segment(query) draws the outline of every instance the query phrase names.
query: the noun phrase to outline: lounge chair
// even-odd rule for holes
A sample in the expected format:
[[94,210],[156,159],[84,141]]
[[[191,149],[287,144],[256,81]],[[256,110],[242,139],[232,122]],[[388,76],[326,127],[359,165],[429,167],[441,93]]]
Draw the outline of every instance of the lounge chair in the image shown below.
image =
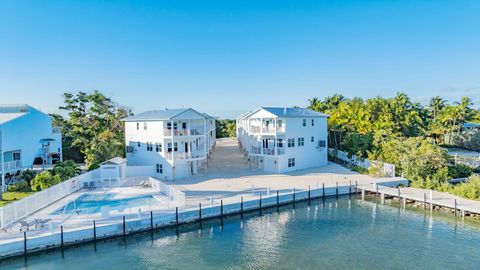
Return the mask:
[[21,226],[20,231],[24,230],[26,230],[24,229],[29,230],[31,226],[36,226],[37,224],[36,220],[30,222],[24,221],[20,221]]

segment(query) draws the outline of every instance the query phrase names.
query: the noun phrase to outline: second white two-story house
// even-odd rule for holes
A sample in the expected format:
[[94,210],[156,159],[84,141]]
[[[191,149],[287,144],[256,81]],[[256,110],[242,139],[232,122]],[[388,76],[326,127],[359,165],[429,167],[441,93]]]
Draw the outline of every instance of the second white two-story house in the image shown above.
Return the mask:
[[206,170],[209,156],[215,143],[215,119],[207,114],[201,113],[193,109],[189,108],[187,109],[170,109],[149,111],[128,117],[122,120],[125,122],[125,135],[127,166],[153,166],[155,169],[156,177],[160,179],[172,180],[191,176],[197,174],[203,170]]
[[27,168],[32,168],[35,163],[47,167],[58,161],[62,161],[62,142],[60,129],[52,126],[52,120],[50,116],[28,105],[25,104],[21,105],[0,105],[0,173],[3,187],[5,184],[5,180]]
[[328,161],[327,140],[328,136],[327,115],[303,108],[261,107],[250,112],[242,114],[236,121],[237,127],[237,137],[241,148],[249,160],[252,168],[258,168],[266,172],[281,173],[302,169],[326,165]]

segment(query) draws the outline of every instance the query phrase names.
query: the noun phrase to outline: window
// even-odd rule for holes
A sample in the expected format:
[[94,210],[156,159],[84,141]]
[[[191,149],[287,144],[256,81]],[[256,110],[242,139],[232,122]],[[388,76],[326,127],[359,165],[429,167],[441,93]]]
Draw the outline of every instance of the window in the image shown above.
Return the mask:
[[311,142],[314,142],[314,137],[312,135],[311,140]]
[[147,142],[147,151],[153,151],[153,144],[149,142]]
[[167,129],[171,129],[172,127],[172,126],[171,122],[167,122]]
[[140,125],[138,121],[136,124],[136,129],[139,130],[139,127]]
[[156,172],[162,174],[163,174],[163,165],[161,164],[156,164]]
[[172,143],[168,143],[167,148],[167,150],[169,153],[172,152]]
[[282,127],[282,120],[278,120],[277,123],[278,123],[278,127]]
[[291,148],[289,147],[294,147],[295,145],[295,139],[291,138],[293,139],[288,139],[288,147]]
[[174,151],[177,152],[178,150],[178,144],[176,141],[174,144]]
[[311,126],[314,126],[314,119],[311,119]]
[[283,148],[283,139],[277,139],[277,147],[282,148]]
[[144,122],[144,130],[147,130],[147,122]]
[[288,161],[288,167],[295,167],[295,158],[289,158]]
[[298,146],[304,146],[304,138],[298,138]]
[[162,144],[160,143],[156,143],[156,152],[162,152]]
[[305,128],[306,124],[306,119],[303,119],[303,125]]
[[326,141],[324,140],[320,140],[319,143],[319,147],[326,147]]
[[186,122],[182,122],[182,129],[187,129],[187,123]]
[[141,146],[141,142],[139,140],[137,143],[138,148],[142,147]]

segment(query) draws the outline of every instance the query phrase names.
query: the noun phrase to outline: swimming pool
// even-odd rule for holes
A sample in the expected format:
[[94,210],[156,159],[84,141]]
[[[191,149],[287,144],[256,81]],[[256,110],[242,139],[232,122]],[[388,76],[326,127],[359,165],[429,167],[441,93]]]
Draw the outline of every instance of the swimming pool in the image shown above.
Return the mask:
[[146,206],[151,206],[159,202],[151,195],[145,195],[132,197],[122,198],[116,198],[117,194],[83,194],[75,200],[68,203],[64,206],[56,210],[52,213],[53,215],[66,214],[93,214],[100,213],[102,209],[109,210],[117,210],[121,212],[128,208]]

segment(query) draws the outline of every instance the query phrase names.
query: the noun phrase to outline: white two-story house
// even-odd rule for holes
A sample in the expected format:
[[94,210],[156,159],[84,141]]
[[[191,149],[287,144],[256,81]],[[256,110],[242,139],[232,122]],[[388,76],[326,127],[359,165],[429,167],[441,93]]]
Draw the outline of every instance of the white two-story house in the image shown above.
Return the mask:
[[309,109],[300,108],[274,107],[261,107],[253,111],[243,114],[236,119],[237,129],[237,137],[241,148],[249,160],[252,168],[257,168],[266,172],[281,173],[302,169],[325,165],[328,161],[327,140],[328,134],[327,121],[328,115],[322,114]]
[[153,166],[155,169],[156,177],[161,179],[172,180],[186,177],[197,174],[203,170],[205,171],[207,167],[208,158],[215,143],[215,119],[209,115],[198,112],[193,109],[190,108],[186,109],[171,109],[150,111],[131,116],[124,119],[125,125],[125,131],[127,166]]
[[57,161],[62,160],[62,142],[60,129],[52,126],[52,120],[50,116],[28,105],[0,105],[0,171],[3,187],[5,184],[5,180],[27,168],[32,168],[34,163],[41,164],[45,167],[51,165]]

